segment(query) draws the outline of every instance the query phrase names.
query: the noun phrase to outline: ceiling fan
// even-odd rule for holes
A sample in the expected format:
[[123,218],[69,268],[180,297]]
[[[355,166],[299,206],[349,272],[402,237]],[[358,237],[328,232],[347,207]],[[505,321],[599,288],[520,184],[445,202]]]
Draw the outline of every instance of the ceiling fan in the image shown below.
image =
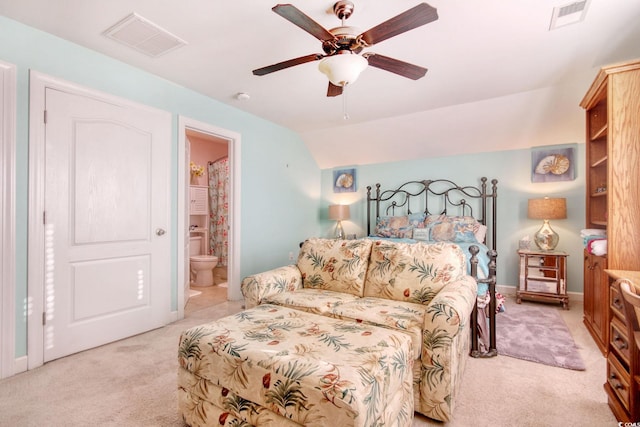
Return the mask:
[[335,2],[333,12],[341,21],[341,26],[327,30],[308,16],[291,4],[279,4],[271,8],[274,12],[301,28],[321,41],[323,53],[311,54],[270,65],[253,71],[254,75],[260,76],[312,61],[320,61],[319,70],[329,77],[327,96],[337,96],[342,94],[345,86],[353,83],[360,73],[368,65],[381,69],[415,80],[424,76],[428,72],[425,68],[372,52],[360,53],[363,49],[438,19],[437,10],[426,3],[422,3],[360,34],[357,28],[345,25],[345,20],[351,16],[354,10],[354,4],[347,0]]

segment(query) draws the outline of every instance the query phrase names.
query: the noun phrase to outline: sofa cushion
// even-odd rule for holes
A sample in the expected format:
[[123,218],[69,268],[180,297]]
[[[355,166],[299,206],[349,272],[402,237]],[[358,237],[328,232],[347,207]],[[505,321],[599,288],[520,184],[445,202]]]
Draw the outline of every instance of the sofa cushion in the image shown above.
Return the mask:
[[349,294],[319,289],[300,289],[293,292],[287,292],[275,294],[265,297],[262,302],[287,307],[317,314],[331,315],[336,306],[359,299],[359,297]]
[[424,322],[424,317],[427,306],[410,302],[396,301],[381,298],[369,297],[365,297],[338,304],[333,309],[333,313],[334,317],[344,320],[354,320],[359,323],[363,323],[401,331],[409,335],[413,344],[413,357],[416,361],[420,356],[422,345],[422,329]]
[[446,285],[457,280],[466,273],[466,262],[464,254],[457,244],[446,242],[439,242],[435,243],[419,242],[411,244],[381,241],[375,241],[372,248],[369,267],[366,278],[364,295],[414,303],[426,304]]
[[298,258],[297,265],[302,275],[304,288],[323,289],[338,292],[342,292],[362,297],[364,284],[372,242],[368,239],[362,240],[342,240],[314,238],[304,241]]

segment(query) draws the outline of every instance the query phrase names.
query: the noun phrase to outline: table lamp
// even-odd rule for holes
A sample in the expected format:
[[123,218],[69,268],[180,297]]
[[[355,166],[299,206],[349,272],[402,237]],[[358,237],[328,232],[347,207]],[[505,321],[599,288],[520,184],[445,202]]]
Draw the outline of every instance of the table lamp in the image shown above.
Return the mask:
[[549,219],[566,219],[566,198],[546,198],[528,199],[528,217],[532,219],[541,219],[544,221],[542,227],[538,230],[534,236],[535,242],[540,249],[544,251],[551,251],[555,249],[559,241],[559,236],[551,227],[549,223]]
[[329,219],[337,221],[334,238],[339,239],[344,239],[345,235],[341,223],[342,220],[348,220],[350,217],[350,209],[348,205],[329,205]]

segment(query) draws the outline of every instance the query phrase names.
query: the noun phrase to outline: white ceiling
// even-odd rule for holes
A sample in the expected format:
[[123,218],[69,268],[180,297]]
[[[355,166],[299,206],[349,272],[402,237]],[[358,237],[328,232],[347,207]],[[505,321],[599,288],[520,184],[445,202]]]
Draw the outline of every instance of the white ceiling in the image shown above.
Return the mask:
[[[600,65],[640,57],[640,0],[590,0],[585,21],[549,31],[553,7],[569,4],[573,0],[427,0],[438,10],[439,20],[380,43],[366,50],[429,68],[427,75],[416,82],[369,66],[347,93],[348,120],[343,119],[343,97],[326,98],[327,79],[312,62],[260,77],[252,75],[251,70],[289,59],[321,51],[320,41],[271,11],[277,0],[187,0],[183,1],[131,0],[0,0],[0,14],[105,54],[298,132],[321,168],[510,149],[579,141],[583,117],[578,105]],[[100,34],[133,11],[183,39],[187,45],[157,58],[147,57]],[[347,23],[364,31],[418,4],[419,0],[354,0],[356,10]],[[290,2],[328,30],[341,24],[330,11],[334,1],[294,1]],[[252,97],[245,102],[234,98],[237,92],[246,92]]]

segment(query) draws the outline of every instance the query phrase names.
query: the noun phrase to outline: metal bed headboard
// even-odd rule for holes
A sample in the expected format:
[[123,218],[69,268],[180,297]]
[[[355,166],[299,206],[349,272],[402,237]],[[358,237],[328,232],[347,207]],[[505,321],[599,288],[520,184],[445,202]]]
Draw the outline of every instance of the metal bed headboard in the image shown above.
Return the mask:
[[367,185],[367,235],[371,234],[372,222],[381,216],[396,215],[396,209],[402,210],[402,214],[410,214],[423,212],[428,215],[444,214],[448,215],[471,216],[475,218],[482,224],[488,227],[489,231],[484,245],[496,251],[497,241],[497,179],[492,179],[490,193],[488,190],[487,177],[481,177],[479,186],[461,186],[447,179],[409,181],[403,184],[396,189],[381,191],[379,183],[375,185],[375,195],[372,195],[372,187]]

